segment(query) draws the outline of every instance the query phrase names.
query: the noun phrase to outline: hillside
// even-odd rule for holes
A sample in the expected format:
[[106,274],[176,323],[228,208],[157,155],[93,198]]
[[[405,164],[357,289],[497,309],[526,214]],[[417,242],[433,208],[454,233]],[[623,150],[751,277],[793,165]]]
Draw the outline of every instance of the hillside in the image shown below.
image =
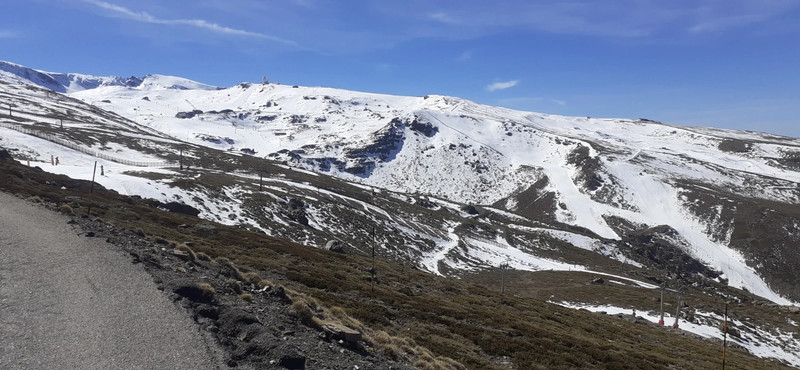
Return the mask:
[[[730,300],[749,308],[739,317],[760,320],[738,344],[758,354],[757,347],[774,349],[760,355],[800,362],[787,353],[799,345],[790,335],[797,330],[791,319],[765,319],[765,311],[784,312],[761,299],[786,304],[800,300],[796,279],[798,211],[800,140],[757,133],[682,127],[645,120],[562,117],[484,106],[461,99],[441,96],[399,97],[323,88],[244,83],[224,90],[167,76],[148,75],[136,86],[108,84],[63,95],[42,88],[35,80],[22,80],[28,73],[0,72],[0,94],[12,110],[0,117],[6,128],[0,128],[0,146],[7,147],[17,160],[78,178],[91,179],[93,162],[100,156],[104,171],[97,183],[126,195],[154,198],[167,208],[182,202],[204,219],[319,248],[335,240],[351,256],[370,256],[374,242],[376,254],[386,270],[404,266],[497,287],[500,263],[514,268],[514,294],[569,306],[612,312],[616,307],[653,313],[658,285],[682,291],[697,303],[682,313],[696,322],[695,333],[717,339],[720,301]],[[344,299],[324,295],[338,290],[330,283],[300,274],[287,277],[340,304]],[[220,242],[206,242],[208,254],[230,254],[210,247]],[[605,286],[584,285],[595,277],[604,277]],[[50,154],[61,158],[58,166],[50,165]]]

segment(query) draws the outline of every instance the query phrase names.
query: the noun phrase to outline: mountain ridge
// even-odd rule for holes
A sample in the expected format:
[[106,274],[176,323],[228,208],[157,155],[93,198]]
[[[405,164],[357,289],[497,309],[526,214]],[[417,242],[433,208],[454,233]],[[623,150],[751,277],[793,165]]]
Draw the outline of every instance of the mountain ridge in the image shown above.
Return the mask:
[[[487,206],[536,219],[585,228],[599,243],[608,240],[623,243],[631,234],[663,225],[677,231],[674,246],[717,271],[734,286],[743,287],[776,301],[789,302],[772,292],[748,263],[753,254],[766,258],[763,250],[749,251],[750,246],[734,239],[752,234],[735,213],[743,204],[770,202],[797,204],[800,198],[799,140],[774,135],[668,125],[644,119],[604,119],[548,115],[487,106],[457,98],[442,96],[408,97],[363,93],[329,88],[243,83],[226,89],[177,89],[166,83],[134,87],[115,85],[73,92],[69,95],[112,111],[147,127],[192,144],[275,160],[353,182],[400,193],[428,195],[467,204]],[[449,234],[425,237],[443,248],[461,238],[437,242]],[[698,204],[699,196],[724,199],[723,203]],[[783,281],[783,290],[798,298],[800,292]],[[780,248],[790,251],[792,235],[785,235]],[[790,227],[798,218],[791,215],[782,227]],[[453,247],[435,253],[459,253]],[[761,262],[760,274],[771,273]],[[436,264],[449,263],[442,257]]]

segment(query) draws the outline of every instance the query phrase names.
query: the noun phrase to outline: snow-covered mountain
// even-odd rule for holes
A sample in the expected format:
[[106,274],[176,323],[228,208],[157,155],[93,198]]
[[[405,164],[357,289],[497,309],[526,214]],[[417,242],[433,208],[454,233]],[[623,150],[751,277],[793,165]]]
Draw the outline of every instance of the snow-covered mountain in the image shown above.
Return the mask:
[[15,80],[23,83],[28,82],[61,93],[70,93],[107,86],[113,86],[135,88],[200,89],[215,89],[215,87],[199,83],[186,79],[168,76],[152,75],[141,77],[132,76],[127,78],[114,76],[104,77],[72,73],[54,73],[33,69],[10,62],[0,61],[0,73],[4,73],[4,77],[9,80]]
[[[395,245],[386,252],[400,259],[413,258],[419,266],[440,274],[481,269],[509,259],[517,269],[586,268],[585,261],[568,256],[540,258],[560,243],[649,267],[658,266],[675,274],[697,274],[741,288],[780,303],[800,300],[800,290],[795,283],[800,220],[800,143],[798,139],[760,133],[676,126],[644,119],[611,119],[557,116],[486,106],[459,98],[440,96],[410,97],[382,95],[318,87],[304,87],[269,83],[244,83],[223,90],[180,78],[152,75],[138,80],[44,73],[5,63],[3,79],[17,83],[23,81],[58,91],[121,116],[165,138],[248,157],[281,161],[297,170],[333,176],[372,196],[349,194],[272,178],[273,186],[293,186],[303,204],[285,207],[302,207],[307,230],[300,232],[279,225],[281,210],[273,207],[252,208],[252,183],[231,183],[219,193],[233,205],[212,210],[207,202],[187,196],[180,198],[218,219],[230,212],[227,222],[251,225],[270,233],[321,246],[331,237],[355,244],[353,229],[332,223],[346,208],[364,208],[356,217],[383,223],[386,242]],[[335,212],[320,199],[337,199],[341,208]]]

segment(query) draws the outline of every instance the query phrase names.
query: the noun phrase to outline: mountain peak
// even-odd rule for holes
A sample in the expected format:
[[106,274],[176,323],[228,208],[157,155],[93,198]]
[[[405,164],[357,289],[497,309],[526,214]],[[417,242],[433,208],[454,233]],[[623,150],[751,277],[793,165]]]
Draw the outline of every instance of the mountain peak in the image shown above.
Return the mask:
[[116,86],[148,90],[152,89],[207,90],[215,90],[217,87],[200,83],[184,78],[152,74],[141,77],[135,76],[128,77],[110,76],[98,76],[75,73],[65,73],[49,72],[26,67],[12,62],[0,61],[0,73],[10,74],[18,82],[32,84],[62,93],[72,93],[107,86]]

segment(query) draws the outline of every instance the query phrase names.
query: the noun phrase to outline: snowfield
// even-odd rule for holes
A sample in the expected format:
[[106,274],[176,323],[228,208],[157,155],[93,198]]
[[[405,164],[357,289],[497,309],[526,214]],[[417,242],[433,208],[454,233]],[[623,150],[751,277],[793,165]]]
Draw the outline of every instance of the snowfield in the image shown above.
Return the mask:
[[[129,138],[146,137],[157,152],[157,143],[182,141],[235,153],[285,161],[294,170],[309,174],[326,174],[372,189],[383,189],[400,194],[420,194],[434,197],[445,207],[456,209],[462,204],[485,205],[520,218],[535,202],[552,193],[551,211],[553,221],[589,230],[581,234],[548,229],[549,236],[598,253],[604,242],[624,240],[620,226],[608,221],[615,218],[646,227],[666,225],[677,232],[674,242],[688,254],[721,274],[731,284],[780,304],[793,303],[773,290],[743,253],[729,246],[734,226],[723,214],[736,208],[718,208],[719,217],[712,217],[686,196],[687,188],[719,187],[754,199],[800,204],[800,171],[784,163],[785,156],[800,152],[800,140],[764,134],[676,126],[645,120],[568,117],[510,110],[445,96],[406,97],[357,92],[323,87],[303,87],[279,84],[245,83],[228,88],[219,88],[176,77],[156,75],[127,79],[41,72],[9,63],[0,63],[0,79],[12,85],[36,83],[134,121],[141,132],[124,134]],[[493,240],[458,235],[453,224],[426,236],[435,248],[424,253],[420,266],[439,275],[441,265],[464,270],[478,269],[508,261],[512,267],[527,270],[581,270],[587,267],[543,259],[499,237]],[[61,166],[42,165],[45,170],[89,180],[95,158],[1,127],[0,143],[31,154],[36,161],[49,163],[50,154],[60,158]],[[97,182],[122,193],[197,204],[191,197],[166,184],[126,174],[139,168],[101,161],[106,173]],[[156,156],[111,143],[96,148],[131,160],[156,160]],[[214,212],[240,213],[237,203],[222,211],[211,198],[203,198],[202,217],[232,223]],[[387,211],[362,202],[363,211],[393,220]],[[232,200],[244,189],[220,189]],[[609,251],[609,258],[626,259],[617,251]],[[470,251],[462,258],[452,258],[463,249]],[[19,115],[35,121],[37,114]],[[80,120],[65,123],[79,128]],[[166,175],[170,170],[148,169]],[[538,198],[527,198],[532,188]]]

